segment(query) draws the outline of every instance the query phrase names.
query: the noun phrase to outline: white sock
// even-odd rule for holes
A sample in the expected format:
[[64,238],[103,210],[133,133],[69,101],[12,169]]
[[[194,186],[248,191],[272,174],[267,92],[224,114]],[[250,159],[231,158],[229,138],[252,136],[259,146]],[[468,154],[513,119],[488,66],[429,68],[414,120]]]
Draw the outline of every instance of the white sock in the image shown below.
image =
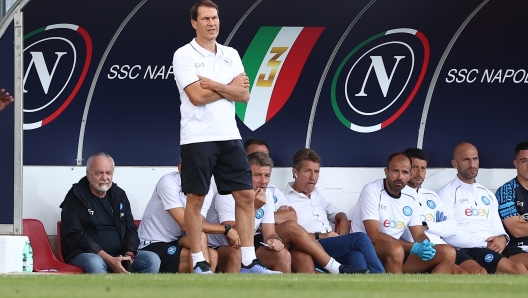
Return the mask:
[[329,263],[325,266],[324,267],[326,270],[332,274],[339,274],[339,268],[341,264],[334,259],[335,258],[330,258],[330,259]]
[[254,259],[256,259],[255,247],[254,246],[252,247],[241,247],[242,263],[245,266],[247,266],[252,263]]
[[194,268],[197,262],[205,261],[205,259],[202,251],[198,252],[200,253],[191,253],[192,261],[193,262],[192,267]]

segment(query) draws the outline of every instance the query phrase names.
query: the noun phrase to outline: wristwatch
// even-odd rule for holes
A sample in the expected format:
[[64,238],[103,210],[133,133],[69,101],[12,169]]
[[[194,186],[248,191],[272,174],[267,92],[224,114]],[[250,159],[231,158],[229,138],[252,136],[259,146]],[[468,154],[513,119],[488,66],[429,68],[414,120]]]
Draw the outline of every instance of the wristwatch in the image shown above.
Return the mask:
[[426,231],[429,229],[427,222],[422,222],[423,230]]
[[315,232],[314,235],[316,240],[319,240],[320,238],[320,232]]
[[502,234],[502,236],[504,236],[507,242],[506,245],[508,245],[510,241],[510,239],[509,235],[505,234]]
[[225,228],[224,235],[227,235],[231,228],[232,228],[231,225],[227,224],[226,223]]

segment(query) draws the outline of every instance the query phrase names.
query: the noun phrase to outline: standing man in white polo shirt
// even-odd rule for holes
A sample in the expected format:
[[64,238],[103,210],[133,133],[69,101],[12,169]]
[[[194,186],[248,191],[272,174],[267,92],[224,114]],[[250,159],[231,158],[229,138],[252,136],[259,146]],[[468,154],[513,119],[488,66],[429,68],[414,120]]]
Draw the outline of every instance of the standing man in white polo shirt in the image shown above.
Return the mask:
[[476,147],[470,143],[464,142],[457,145],[453,151],[452,166],[457,169],[457,175],[453,180],[440,189],[438,193],[449,213],[453,213],[457,223],[456,236],[445,238],[445,242],[465,253],[491,274],[495,273],[528,274],[528,271],[522,263],[515,263],[501,254],[510,240],[505,231],[498,212],[498,203],[494,193],[476,181],[479,168],[479,155]]
[[[453,215],[444,207],[442,201],[435,191],[422,187],[426,174],[428,162],[428,156],[422,149],[416,148],[407,148],[403,153],[407,155],[411,160],[412,165],[410,178],[406,185],[416,191],[415,198],[419,204],[420,208],[417,212],[419,212],[424,227],[425,233],[429,240],[436,245],[446,245],[446,242],[442,239],[456,235],[456,222]],[[487,274],[486,270],[464,253],[458,250],[453,273],[458,274],[470,273],[475,274]],[[406,241],[414,242],[409,230],[410,229],[406,229],[401,238]]]
[[235,49],[221,45],[216,42],[220,25],[217,5],[210,0],[197,1],[190,10],[191,24],[196,31],[196,38],[175,52],[173,60],[173,65],[176,83],[179,90],[181,103],[180,108],[181,118],[180,139],[182,163],[182,188],[187,197],[187,204],[184,215],[193,263],[194,273],[210,273],[210,265],[206,262],[201,249],[200,241],[202,230],[202,218],[200,213],[205,196],[209,190],[211,176],[214,175],[219,194],[233,194],[236,207],[236,219],[241,242],[242,266],[249,270],[261,264],[256,259],[253,241],[254,212],[253,205],[255,194],[252,186],[251,171],[242,146],[241,137],[236,124],[235,115],[235,102],[249,102],[249,81],[245,73],[240,57]]
[[[455,250],[447,245],[435,247],[434,243],[430,242],[424,231],[420,217],[420,209],[413,190],[406,186],[411,174],[411,159],[402,153],[394,153],[388,157],[387,166],[384,170],[386,178],[369,183],[362,189],[360,196],[352,214],[352,232],[366,232],[372,241],[375,250],[384,265],[387,272],[394,273],[422,273],[430,270],[434,273],[452,273],[455,260]],[[400,239],[405,229],[409,229],[414,242],[408,242]]]
[[[287,185],[284,193],[290,204],[296,212],[298,218],[297,223],[316,239],[328,255],[340,263],[359,269],[363,269],[372,273],[384,273],[385,271],[373,248],[372,243],[365,233],[350,233],[350,223],[345,213],[331,203],[326,201],[316,188],[321,165],[321,159],[315,151],[310,149],[301,149],[293,156],[293,167],[292,171],[294,182]],[[334,232],[330,222],[334,223],[339,220],[338,232]]]

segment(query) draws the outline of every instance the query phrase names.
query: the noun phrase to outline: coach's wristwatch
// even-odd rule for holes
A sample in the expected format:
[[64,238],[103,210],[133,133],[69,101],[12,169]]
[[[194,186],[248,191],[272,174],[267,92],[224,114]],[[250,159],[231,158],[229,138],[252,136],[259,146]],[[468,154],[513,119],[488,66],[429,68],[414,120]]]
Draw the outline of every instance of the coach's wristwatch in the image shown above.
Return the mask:
[[228,236],[227,235],[232,227],[230,226],[232,225],[226,224],[225,227],[224,235]]

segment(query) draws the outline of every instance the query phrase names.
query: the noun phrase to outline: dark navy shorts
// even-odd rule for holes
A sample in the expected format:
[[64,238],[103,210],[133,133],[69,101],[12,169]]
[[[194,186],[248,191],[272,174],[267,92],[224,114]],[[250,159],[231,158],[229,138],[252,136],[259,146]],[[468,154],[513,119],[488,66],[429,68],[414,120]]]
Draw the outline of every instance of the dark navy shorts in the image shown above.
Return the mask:
[[159,242],[153,243],[147,246],[142,249],[156,253],[160,258],[161,262],[159,270],[159,273],[178,273],[179,269],[181,251],[184,247],[178,246],[178,240],[167,243],[165,242]]
[[264,241],[262,233],[260,233],[255,235],[254,236],[254,243],[255,251],[259,248],[263,246],[265,246],[260,243]]
[[503,255],[507,257],[513,256],[522,253],[526,253],[524,250],[516,246],[506,246],[503,252]]
[[456,250],[456,257],[455,264],[458,265],[459,265],[468,260],[471,260],[472,258],[464,252],[460,250]]
[[[494,274],[496,271],[499,262],[504,256],[501,254],[489,249],[485,248],[464,248],[459,250],[460,252],[465,254],[474,260],[490,274]],[[457,253],[457,262],[459,257]],[[458,265],[460,263],[455,263]]]
[[246,155],[241,140],[230,140],[226,141],[204,142],[181,145],[182,168],[181,175],[183,192],[200,195],[206,195],[209,190],[211,177],[213,174],[219,194],[224,195],[229,194],[233,191],[253,189],[251,169],[248,163]]

